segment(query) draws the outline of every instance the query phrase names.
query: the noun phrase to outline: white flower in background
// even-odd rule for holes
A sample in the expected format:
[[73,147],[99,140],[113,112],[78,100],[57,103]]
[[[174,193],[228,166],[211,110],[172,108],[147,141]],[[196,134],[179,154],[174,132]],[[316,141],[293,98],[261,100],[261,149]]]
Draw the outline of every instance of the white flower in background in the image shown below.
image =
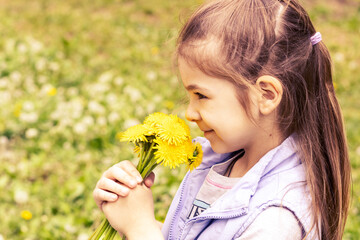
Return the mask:
[[77,240],[88,240],[90,236],[85,233],[82,233],[78,235]]
[[102,126],[106,126],[107,124],[107,119],[103,116],[99,116],[101,117],[98,117],[96,121],[97,125]]
[[47,76],[43,75],[41,75],[37,78],[37,82],[40,84],[45,84],[46,83],[48,79]]
[[9,79],[5,77],[4,78],[0,78],[0,88],[5,88],[9,85],[8,82],[9,84]]
[[69,87],[71,88],[68,88],[66,92],[68,93],[66,94],[70,97],[73,97],[79,95],[79,91],[78,89],[74,87]]
[[17,49],[19,53],[23,53],[27,52],[28,48],[25,44],[21,43],[17,46]]
[[87,130],[87,125],[81,122],[77,123],[73,126],[73,131],[78,134],[81,135],[87,134],[86,133],[88,129]]
[[75,233],[76,231],[76,227],[68,223],[66,224],[65,224],[64,228],[67,232],[71,233]]
[[20,72],[14,71],[16,72],[12,72],[9,77],[11,81],[13,81],[14,83],[18,83],[22,80],[21,79],[22,76]]
[[41,71],[43,71],[45,69],[46,65],[46,59],[44,58],[39,58],[35,64],[35,66],[36,70]]
[[124,89],[124,93],[128,95],[129,96],[131,101],[134,102],[138,101],[142,96],[141,92],[137,89],[131,86],[126,86]]
[[147,113],[153,113],[155,111],[156,105],[154,103],[150,102],[147,106],[146,109]]
[[47,222],[49,219],[47,215],[42,215],[40,218],[41,222]]
[[38,118],[38,114],[34,112],[27,113],[23,112],[21,112],[19,118],[22,122],[30,123],[34,123],[37,122]]
[[8,138],[4,136],[0,136],[0,147],[6,147],[9,142]]
[[335,61],[341,63],[342,61],[343,63],[345,59],[345,55],[342,53],[340,52],[338,52],[334,54],[334,59]]
[[28,202],[29,198],[29,197],[28,193],[24,190],[20,189],[16,189],[18,190],[15,190],[14,197],[14,201],[19,204],[23,204]]
[[153,102],[156,103],[158,103],[162,101],[163,99],[164,98],[160,95],[155,95],[153,98]]
[[57,72],[60,68],[59,64],[56,62],[51,62],[49,65],[49,69],[55,72]]
[[135,108],[135,112],[136,116],[140,116],[139,117],[145,114],[144,108],[141,106],[137,105]]
[[83,101],[80,99],[75,99],[68,103],[69,110],[69,114],[72,118],[77,119],[81,117],[83,115],[84,107]]
[[351,61],[348,65],[349,69],[351,70],[355,70],[359,67],[358,66],[357,62],[353,60],[354,61]]
[[141,123],[140,122],[138,119],[128,119],[124,122],[123,127],[124,129],[128,129],[128,128]]
[[88,108],[91,113],[93,113],[101,115],[105,113],[105,109],[102,105],[95,101],[90,101],[88,105]]
[[90,126],[94,125],[94,118],[91,116],[86,116],[82,119],[82,123],[88,126]]
[[88,85],[87,90],[88,92],[92,93],[93,96],[100,96],[104,94],[104,93],[109,91],[110,89],[110,85],[107,83],[93,83],[95,84]]
[[2,234],[0,234],[0,240],[4,240],[4,238]]
[[103,73],[99,76],[98,81],[98,82],[103,83],[107,83],[111,81],[113,77],[113,73],[110,71],[108,71]]
[[0,92],[0,106],[3,105],[5,106],[8,103],[12,100],[12,97],[10,92]]
[[105,99],[107,104],[108,104],[110,105],[115,103],[118,102],[118,98],[116,94],[112,93],[108,93],[110,94],[107,94]]
[[50,142],[48,141],[41,141],[39,144],[40,147],[46,151],[46,150],[50,150],[52,146]]
[[33,138],[37,137],[38,135],[38,130],[34,128],[30,128],[26,130],[25,134],[26,138],[30,139]]
[[112,112],[108,115],[108,119],[109,123],[113,123],[117,122],[120,118],[120,115],[116,112]]
[[83,108],[84,110],[83,102],[81,99],[77,98],[69,102],[59,102],[55,111],[51,113],[50,117],[54,120],[58,120],[63,121],[67,119],[70,119],[72,123],[72,119],[79,119],[83,114]]
[[27,76],[24,81],[24,86],[27,92],[31,94],[35,93],[35,91],[37,95],[38,90],[37,86],[36,86],[32,77],[31,76]]
[[29,44],[30,50],[31,52],[36,53],[42,50],[43,48],[43,44],[39,41],[31,37],[28,37],[27,40],[28,46]]
[[360,146],[357,147],[355,153],[356,151],[356,154],[360,156]]
[[146,76],[149,81],[152,81],[156,79],[157,77],[157,76],[156,72],[152,71],[148,72]]
[[121,77],[116,77],[114,80],[115,85],[120,86],[124,83],[124,79]]
[[25,101],[22,106],[22,109],[26,112],[30,112],[34,110],[35,108],[33,102],[29,101]]
[[174,76],[170,79],[170,84],[174,86],[178,86],[179,82],[179,81],[178,77]]
[[67,150],[71,149],[72,145],[70,142],[64,142],[63,145],[63,149]]

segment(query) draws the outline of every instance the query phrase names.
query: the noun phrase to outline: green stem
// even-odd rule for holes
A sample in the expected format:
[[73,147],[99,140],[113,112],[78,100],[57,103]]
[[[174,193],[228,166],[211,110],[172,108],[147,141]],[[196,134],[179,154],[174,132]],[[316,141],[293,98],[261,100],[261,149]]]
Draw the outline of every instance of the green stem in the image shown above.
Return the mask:
[[154,159],[154,155],[153,150],[151,155],[151,161],[146,165],[143,171],[142,173],[141,171],[141,176],[142,176],[144,180],[158,164],[155,158]]
[[140,150],[140,154],[139,161],[137,167],[136,167],[139,172],[140,172],[143,167],[143,160],[146,144],[147,146],[147,143],[141,142],[139,144]]
[[153,147],[154,147],[156,143],[153,141],[152,140],[151,144],[147,150],[146,148],[146,154],[144,159],[143,160],[143,169],[142,169],[143,171],[145,167],[146,168],[149,163],[150,159],[151,161],[151,156],[152,156],[154,151]]
[[106,229],[109,224],[106,218],[104,219],[103,219],[101,223],[92,235],[90,236],[89,240],[96,240],[100,239],[101,236]]

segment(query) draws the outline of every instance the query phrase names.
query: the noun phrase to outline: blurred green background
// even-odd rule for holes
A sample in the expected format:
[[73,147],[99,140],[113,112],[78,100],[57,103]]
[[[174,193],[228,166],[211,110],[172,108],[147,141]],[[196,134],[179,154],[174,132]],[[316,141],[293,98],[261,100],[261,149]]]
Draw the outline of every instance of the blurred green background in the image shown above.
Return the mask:
[[[185,93],[178,81],[176,73],[172,65],[172,55],[178,30],[189,14],[200,4],[201,0],[133,0],[0,0],[0,210],[0,239],[69,239],[86,240],[103,217],[92,199],[92,191],[102,172],[115,163],[124,159],[133,159],[132,146],[118,143],[115,137],[117,133],[142,120],[146,115],[155,111],[178,114],[184,118]],[[333,59],[336,91],[344,114],[353,171],[352,201],[344,239],[360,239],[360,103],[359,99],[360,89],[360,0],[318,0],[314,1],[304,0],[304,4],[330,50]],[[154,192],[157,219],[163,220],[168,207],[182,177],[186,170],[182,168],[171,171],[159,167]],[[193,136],[199,134],[193,126]]]

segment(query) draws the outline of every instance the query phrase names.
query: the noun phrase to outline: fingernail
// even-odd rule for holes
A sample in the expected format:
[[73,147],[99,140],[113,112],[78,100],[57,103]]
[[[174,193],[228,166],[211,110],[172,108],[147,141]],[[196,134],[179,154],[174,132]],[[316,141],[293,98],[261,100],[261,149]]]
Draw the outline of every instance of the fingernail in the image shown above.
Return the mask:
[[144,180],[139,176],[137,176],[136,179],[138,182],[139,183],[140,183]]
[[134,180],[130,180],[130,182],[129,182],[131,186],[136,186],[137,184],[138,183]]
[[112,202],[113,201],[117,200],[117,196],[112,195],[111,198]]

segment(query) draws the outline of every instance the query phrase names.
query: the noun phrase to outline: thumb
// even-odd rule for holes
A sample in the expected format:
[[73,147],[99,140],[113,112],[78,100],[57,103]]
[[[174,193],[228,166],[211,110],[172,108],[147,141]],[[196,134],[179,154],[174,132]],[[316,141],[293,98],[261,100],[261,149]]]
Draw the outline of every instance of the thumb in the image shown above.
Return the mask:
[[145,178],[144,183],[149,189],[154,183],[155,178],[155,174],[152,172],[147,176],[149,177]]

